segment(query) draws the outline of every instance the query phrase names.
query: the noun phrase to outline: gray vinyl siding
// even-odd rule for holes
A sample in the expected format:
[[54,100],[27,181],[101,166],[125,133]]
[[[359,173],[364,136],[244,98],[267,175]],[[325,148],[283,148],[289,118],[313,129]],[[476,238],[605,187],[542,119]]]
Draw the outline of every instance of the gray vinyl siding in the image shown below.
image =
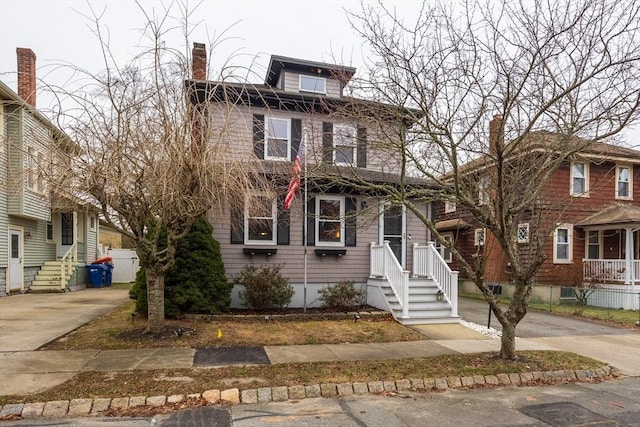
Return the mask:
[[[289,92],[296,93],[300,93],[299,76],[301,75],[298,73],[284,72],[284,91]],[[341,84],[337,79],[326,78],[326,92],[325,96],[333,98],[341,98]]]
[[23,239],[24,261],[24,267],[39,267],[46,261],[56,259],[56,248],[55,244],[46,242],[46,221],[32,220],[26,218],[12,217],[8,220],[10,225],[23,227],[24,231],[30,233],[32,237]]
[[91,215],[87,215],[86,226],[86,261],[90,262],[97,259],[97,250],[96,252],[97,244],[97,231],[98,219],[94,217],[94,221],[95,226],[93,231],[90,226],[90,221]]
[[[8,205],[8,161],[7,126],[7,121],[4,115],[4,104],[0,101],[0,268],[6,268],[8,263]],[[4,282],[0,280],[0,290],[4,290]]]
[[[48,197],[28,187],[27,177],[27,150],[31,147],[37,161],[38,153],[41,153],[43,160],[47,158],[48,145],[51,139],[49,131],[37,120],[23,109],[13,110],[9,118],[8,130],[9,134],[9,154],[10,170],[8,214],[22,216],[46,221],[50,215],[50,204]],[[34,185],[37,189],[37,172],[33,172]]]

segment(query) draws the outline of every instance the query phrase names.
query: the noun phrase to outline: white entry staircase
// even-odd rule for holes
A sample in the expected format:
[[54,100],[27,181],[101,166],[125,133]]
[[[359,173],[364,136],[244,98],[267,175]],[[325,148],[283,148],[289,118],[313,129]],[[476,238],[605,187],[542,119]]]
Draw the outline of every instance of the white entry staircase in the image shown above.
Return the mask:
[[31,285],[30,292],[64,292],[69,290],[70,284],[78,267],[77,258],[77,248],[75,243],[62,258],[54,261],[46,261],[38,272]]
[[432,243],[422,246],[417,244],[413,244],[413,257],[414,271],[410,278],[410,271],[403,270],[390,247],[388,241],[381,245],[371,243],[371,272],[368,282],[369,286],[377,286],[383,296],[388,308],[399,323],[406,325],[446,323],[458,323],[460,319],[457,312],[458,300],[458,273],[450,269]]

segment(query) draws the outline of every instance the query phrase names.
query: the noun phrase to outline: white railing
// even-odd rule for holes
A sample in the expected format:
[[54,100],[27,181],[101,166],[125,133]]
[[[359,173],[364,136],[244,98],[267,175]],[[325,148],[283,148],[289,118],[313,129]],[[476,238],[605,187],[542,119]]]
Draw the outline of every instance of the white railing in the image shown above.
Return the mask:
[[408,309],[409,285],[409,272],[404,270],[398,261],[389,245],[389,241],[385,241],[382,245],[377,244],[374,242],[370,242],[370,273],[371,277],[382,277],[387,279],[402,309],[402,314],[403,318],[408,318],[409,308]]
[[63,289],[67,286],[67,281],[72,274],[76,266],[77,256],[77,243],[74,243],[60,260],[61,262],[61,274],[60,281],[61,289]]
[[[626,260],[622,259],[585,259],[583,262],[583,277],[585,281],[589,281],[594,280],[600,282],[614,281],[617,282],[629,280],[628,279],[626,264]],[[640,261],[634,261],[635,278],[640,269]]]
[[417,243],[413,243],[413,270],[414,276],[431,278],[436,284],[439,290],[444,294],[444,299],[451,305],[451,316],[457,316],[458,300],[458,271],[452,271],[435,247],[434,242],[428,242],[426,246],[422,246]]

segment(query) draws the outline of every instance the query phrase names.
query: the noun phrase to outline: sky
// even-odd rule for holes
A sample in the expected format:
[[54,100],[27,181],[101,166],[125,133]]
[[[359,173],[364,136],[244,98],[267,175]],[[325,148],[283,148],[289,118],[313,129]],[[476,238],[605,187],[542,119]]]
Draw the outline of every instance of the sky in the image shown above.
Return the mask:
[[[366,51],[359,37],[352,28],[347,17],[347,11],[357,12],[361,9],[360,0],[202,0],[181,0],[195,10],[192,21],[198,24],[189,37],[189,49],[195,41],[207,44],[214,38],[224,38],[213,53],[208,52],[213,70],[217,70],[230,60],[234,65],[252,68],[254,74],[249,80],[254,83],[261,83],[264,78],[270,55],[274,54],[316,61],[338,63],[362,69]],[[32,48],[37,57],[37,70],[40,87],[44,84],[63,85],[70,75],[61,64],[72,64],[95,74],[104,69],[98,41],[92,30],[91,12],[101,15],[100,23],[119,64],[124,64],[133,56],[140,41],[140,28],[147,21],[140,7],[132,0],[0,0],[0,79],[12,89],[16,90],[16,47]],[[382,0],[386,7],[397,9],[398,13],[408,19],[419,10],[419,0]],[[140,6],[149,13],[162,14],[165,5],[172,4],[170,0],[139,0]],[[39,92],[37,97],[38,107],[46,113],[54,104],[54,99],[45,93]],[[640,147],[640,126],[625,133],[627,146]],[[167,42],[184,49],[185,44],[178,31]],[[377,0],[362,0],[366,4],[377,4]]]
[[[202,42],[208,45],[209,40],[223,35],[224,40],[211,55],[213,70],[218,69],[230,58],[235,65],[253,67],[257,79],[263,79],[271,54],[328,62],[338,57],[343,65],[359,66],[362,58],[361,42],[350,26],[344,9],[360,10],[360,0],[234,0],[205,0],[200,3],[192,20],[200,22],[189,38],[189,47],[194,42]],[[69,63],[95,73],[104,68],[99,51],[99,43],[90,26],[91,9],[99,14],[112,49],[118,56],[119,63],[124,63],[130,59],[140,38],[140,28],[147,20],[135,1],[129,0],[0,0],[0,79],[14,90],[16,86],[16,47],[30,48],[36,53],[38,78],[48,83],[62,78],[60,64]],[[140,4],[146,11],[160,13],[171,1],[141,0]],[[168,42],[183,50],[185,43],[177,30]],[[416,2],[410,0],[393,1],[411,10]],[[199,3],[189,0],[189,4],[194,7]],[[38,102],[40,108],[49,107]]]

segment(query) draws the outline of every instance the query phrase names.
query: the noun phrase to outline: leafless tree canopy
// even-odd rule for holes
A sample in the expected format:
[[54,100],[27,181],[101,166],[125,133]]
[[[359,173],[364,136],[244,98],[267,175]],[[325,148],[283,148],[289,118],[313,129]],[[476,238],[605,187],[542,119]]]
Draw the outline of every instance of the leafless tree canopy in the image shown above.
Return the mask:
[[[442,1],[424,2],[420,14],[405,18],[381,4],[367,5],[350,13],[351,23],[372,53],[367,64],[367,77],[359,79],[353,92],[363,97],[397,107],[395,120],[356,109],[350,111],[377,129],[377,144],[370,142],[371,149],[387,154],[401,176],[400,187],[378,189],[392,202],[401,202],[421,217],[440,244],[445,244],[430,220],[412,205],[410,197],[436,201],[449,200],[471,215],[477,224],[493,234],[512,265],[516,288],[512,304],[503,311],[482,281],[485,258],[479,254],[472,266],[454,249],[453,253],[465,274],[473,279],[486,296],[503,327],[502,356],[515,358],[515,326],[525,316],[533,278],[544,259],[542,250],[556,221],[545,217],[550,211],[541,196],[545,184],[561,163],[596,141],[613,142],[624,127],[637,120],[640,101],[640,4],[636,1],[561,1],[533,0],[512,2],[472,1],[454,3]],[[531,240],[525,257],[517,244],[517,226],[525,218],[530,224]],[[424,178],[431,184],[425,189],[409,189],[404,177]],[[499,114],[501,120],[490,136],[489,121]],[[487,204],[477,203],[481,191],[486,192]],[[364,189],[366,180],[356,180]]]
[[[193,85],[187,81],[190,77],[190,54],[186,43],[184,52],[168,47],[164,41],[167,31],[183,30],[186,42],[189,33],[188,12],[181,8],[181,19],[173,17],[171,8],[159,16],[146,15],[147,20],[141,40],[144,47],[130,63],[123,66],[117,63],[110,52],[107,38],[101,34],[99,17],[95,14],[92,18],[105,61],[105,70],[98,74],[76,69],[84,84],[78,91],[61,93],[60,97],[67,100],[65,106],[71,105],[60,119],[77,148],[73,154],[59,161],[53,169],[56,175],[50,182],[61,184],[54,189],[61,198],[80,198],[98,207],[104,220],[135,242],[137,251],[147,276],[149,309],[148,332],[160,332],[164,327],[164,274],[173,264],[177,241],[187,233],[196,218],[223,205],[225,201],[258,183],[250,165],[228,160],[229,145],[215,140],[208,130],[209,110],[206,103],[193,103]],[[179,26],[170,29],[168,22],[180,22]]]

